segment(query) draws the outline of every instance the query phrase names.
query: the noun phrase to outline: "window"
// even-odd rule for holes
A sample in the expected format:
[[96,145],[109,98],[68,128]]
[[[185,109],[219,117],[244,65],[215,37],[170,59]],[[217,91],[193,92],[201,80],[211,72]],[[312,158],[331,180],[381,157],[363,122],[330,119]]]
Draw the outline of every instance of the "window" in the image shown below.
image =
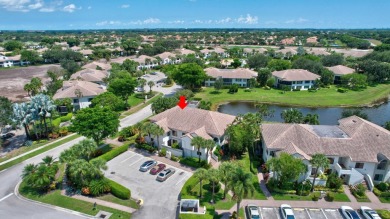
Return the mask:
[[79,99],[73,99],[73,103],[79,103]]
[[384,170],[386,167],[387,161],[386,160],[382,160],[377,166],[377,169],[380,170]]
[[382,181],[383,179],[383,174],[375,174],[374,179],[374,181]]
[[333,164],[334,162],[334,158],[328,158],[329,162],[329,164]]
[[177,132],[173,130],[172,130],[171,134],[172,132],[172,136],[177,136]]
[[310,83],[310,81],[305,81],[305,83]]
[[297,81],[298,84],[302,84],[303,81]]
[[274,151],[270,151],[270,156],[275,157],[275,152]]
[[355,168],[360,169],[362,169],[364,167],[364,163],[356,163],[355,166]]
[[93,98],[88,98],[88,102],[91,102]]

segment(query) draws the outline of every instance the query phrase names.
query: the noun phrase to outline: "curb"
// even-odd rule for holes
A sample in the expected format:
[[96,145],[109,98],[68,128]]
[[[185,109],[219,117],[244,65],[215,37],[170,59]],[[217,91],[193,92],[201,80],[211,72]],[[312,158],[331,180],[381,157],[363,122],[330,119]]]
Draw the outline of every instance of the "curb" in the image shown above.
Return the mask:
[[88,215],[84,213],[79,212],[64,208],[37,201],[29,199],[26,198],[19,194],[19,187],[22,181],[19,181],[17,185],[15,187],[14,192],[15,196],[21,200],[32,203],[36,204],[49,208],[56,210],[61,211],[68,213],[86,218],[95,218],[95,216]]

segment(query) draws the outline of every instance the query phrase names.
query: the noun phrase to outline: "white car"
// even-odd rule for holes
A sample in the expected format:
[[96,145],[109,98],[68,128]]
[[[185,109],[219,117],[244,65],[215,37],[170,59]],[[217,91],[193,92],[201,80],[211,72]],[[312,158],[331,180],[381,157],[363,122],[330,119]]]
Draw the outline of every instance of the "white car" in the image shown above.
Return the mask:
[[290,205],[284,204],[282,204],[281,207],[281,211],[283,219],[295,219],[294,213]]
[[381,217],[379,216],[377,212],[370,208],[366,206],[361,206],[360,211],[361,209],[361,214],[365,217],[363,218],[370,219],[381,219]]
[[341,206],[341,211],[343,215],[346,219],[361,219],[356,211],[352,208],[348,206]]
[[247,207],[249,219],[261,219],[260,212],[260,210],[258,206],[252,204],[248,204]]

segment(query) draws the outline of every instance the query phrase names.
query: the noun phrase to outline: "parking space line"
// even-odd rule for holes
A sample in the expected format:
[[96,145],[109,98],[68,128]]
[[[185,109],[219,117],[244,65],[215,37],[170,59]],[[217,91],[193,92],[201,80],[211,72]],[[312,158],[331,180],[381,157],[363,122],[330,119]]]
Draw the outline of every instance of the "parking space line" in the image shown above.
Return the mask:
[[121,163],[122,163],[132,158],[133,157],[138,155],[141,156],[141,155],[134,153],[135,154],[121,161]]
[[142,159],[146,157],[141,156],[143,157],[140,158],[136,161],[130,164],[129,166],[131,166],[135,164]]
[[326,219],[328,219],[323,209],[322,208],[320,209],[323,214],[324,215]]
[[187,177],[187,173],[185,173],[182,179],[178,181],[175,185],[177,185],[181,182]]
[[259,207],[258,207],[260,214],[260,218],[264,218],[262,213],[262,209]]
[[310,219],[312,219],[311,215],[309,213],[307,208],[305,208],[305,210]]
[[0,202],[3,201],[13,195],[15,193],[11,193],[6,196],[0,199]]

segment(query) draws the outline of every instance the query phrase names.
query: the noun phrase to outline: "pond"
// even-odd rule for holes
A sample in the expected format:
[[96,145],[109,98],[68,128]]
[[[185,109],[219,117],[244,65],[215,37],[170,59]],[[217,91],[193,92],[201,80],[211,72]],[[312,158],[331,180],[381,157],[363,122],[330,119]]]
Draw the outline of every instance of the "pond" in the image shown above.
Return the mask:
[[[333,107],[331,108],[313,108],[297,107],[293,107],[273,105],[269,105],[269,109],[274,111],[274,116],[271,118],[266,118],[267,121],[284,122],[280,116],[282,111],[288,109],[292,108],[296,108],[302,112],[304,116],[309,113],[319,115],[319,120],[321,125],[338,125],[338,121],[341,117],[342,112],[344,108]],[[372,122],[379,125],[383,126],[386,121],[390,121],[390,106],[389,101],[381,105],[373,107],[367,107],[359,108],[368,115],[368,119]],[[252,102],[230,102],[219,106],[218,111],[224,113],[234,115],[244,114],[248,112],[256,112],[256,108]]]

